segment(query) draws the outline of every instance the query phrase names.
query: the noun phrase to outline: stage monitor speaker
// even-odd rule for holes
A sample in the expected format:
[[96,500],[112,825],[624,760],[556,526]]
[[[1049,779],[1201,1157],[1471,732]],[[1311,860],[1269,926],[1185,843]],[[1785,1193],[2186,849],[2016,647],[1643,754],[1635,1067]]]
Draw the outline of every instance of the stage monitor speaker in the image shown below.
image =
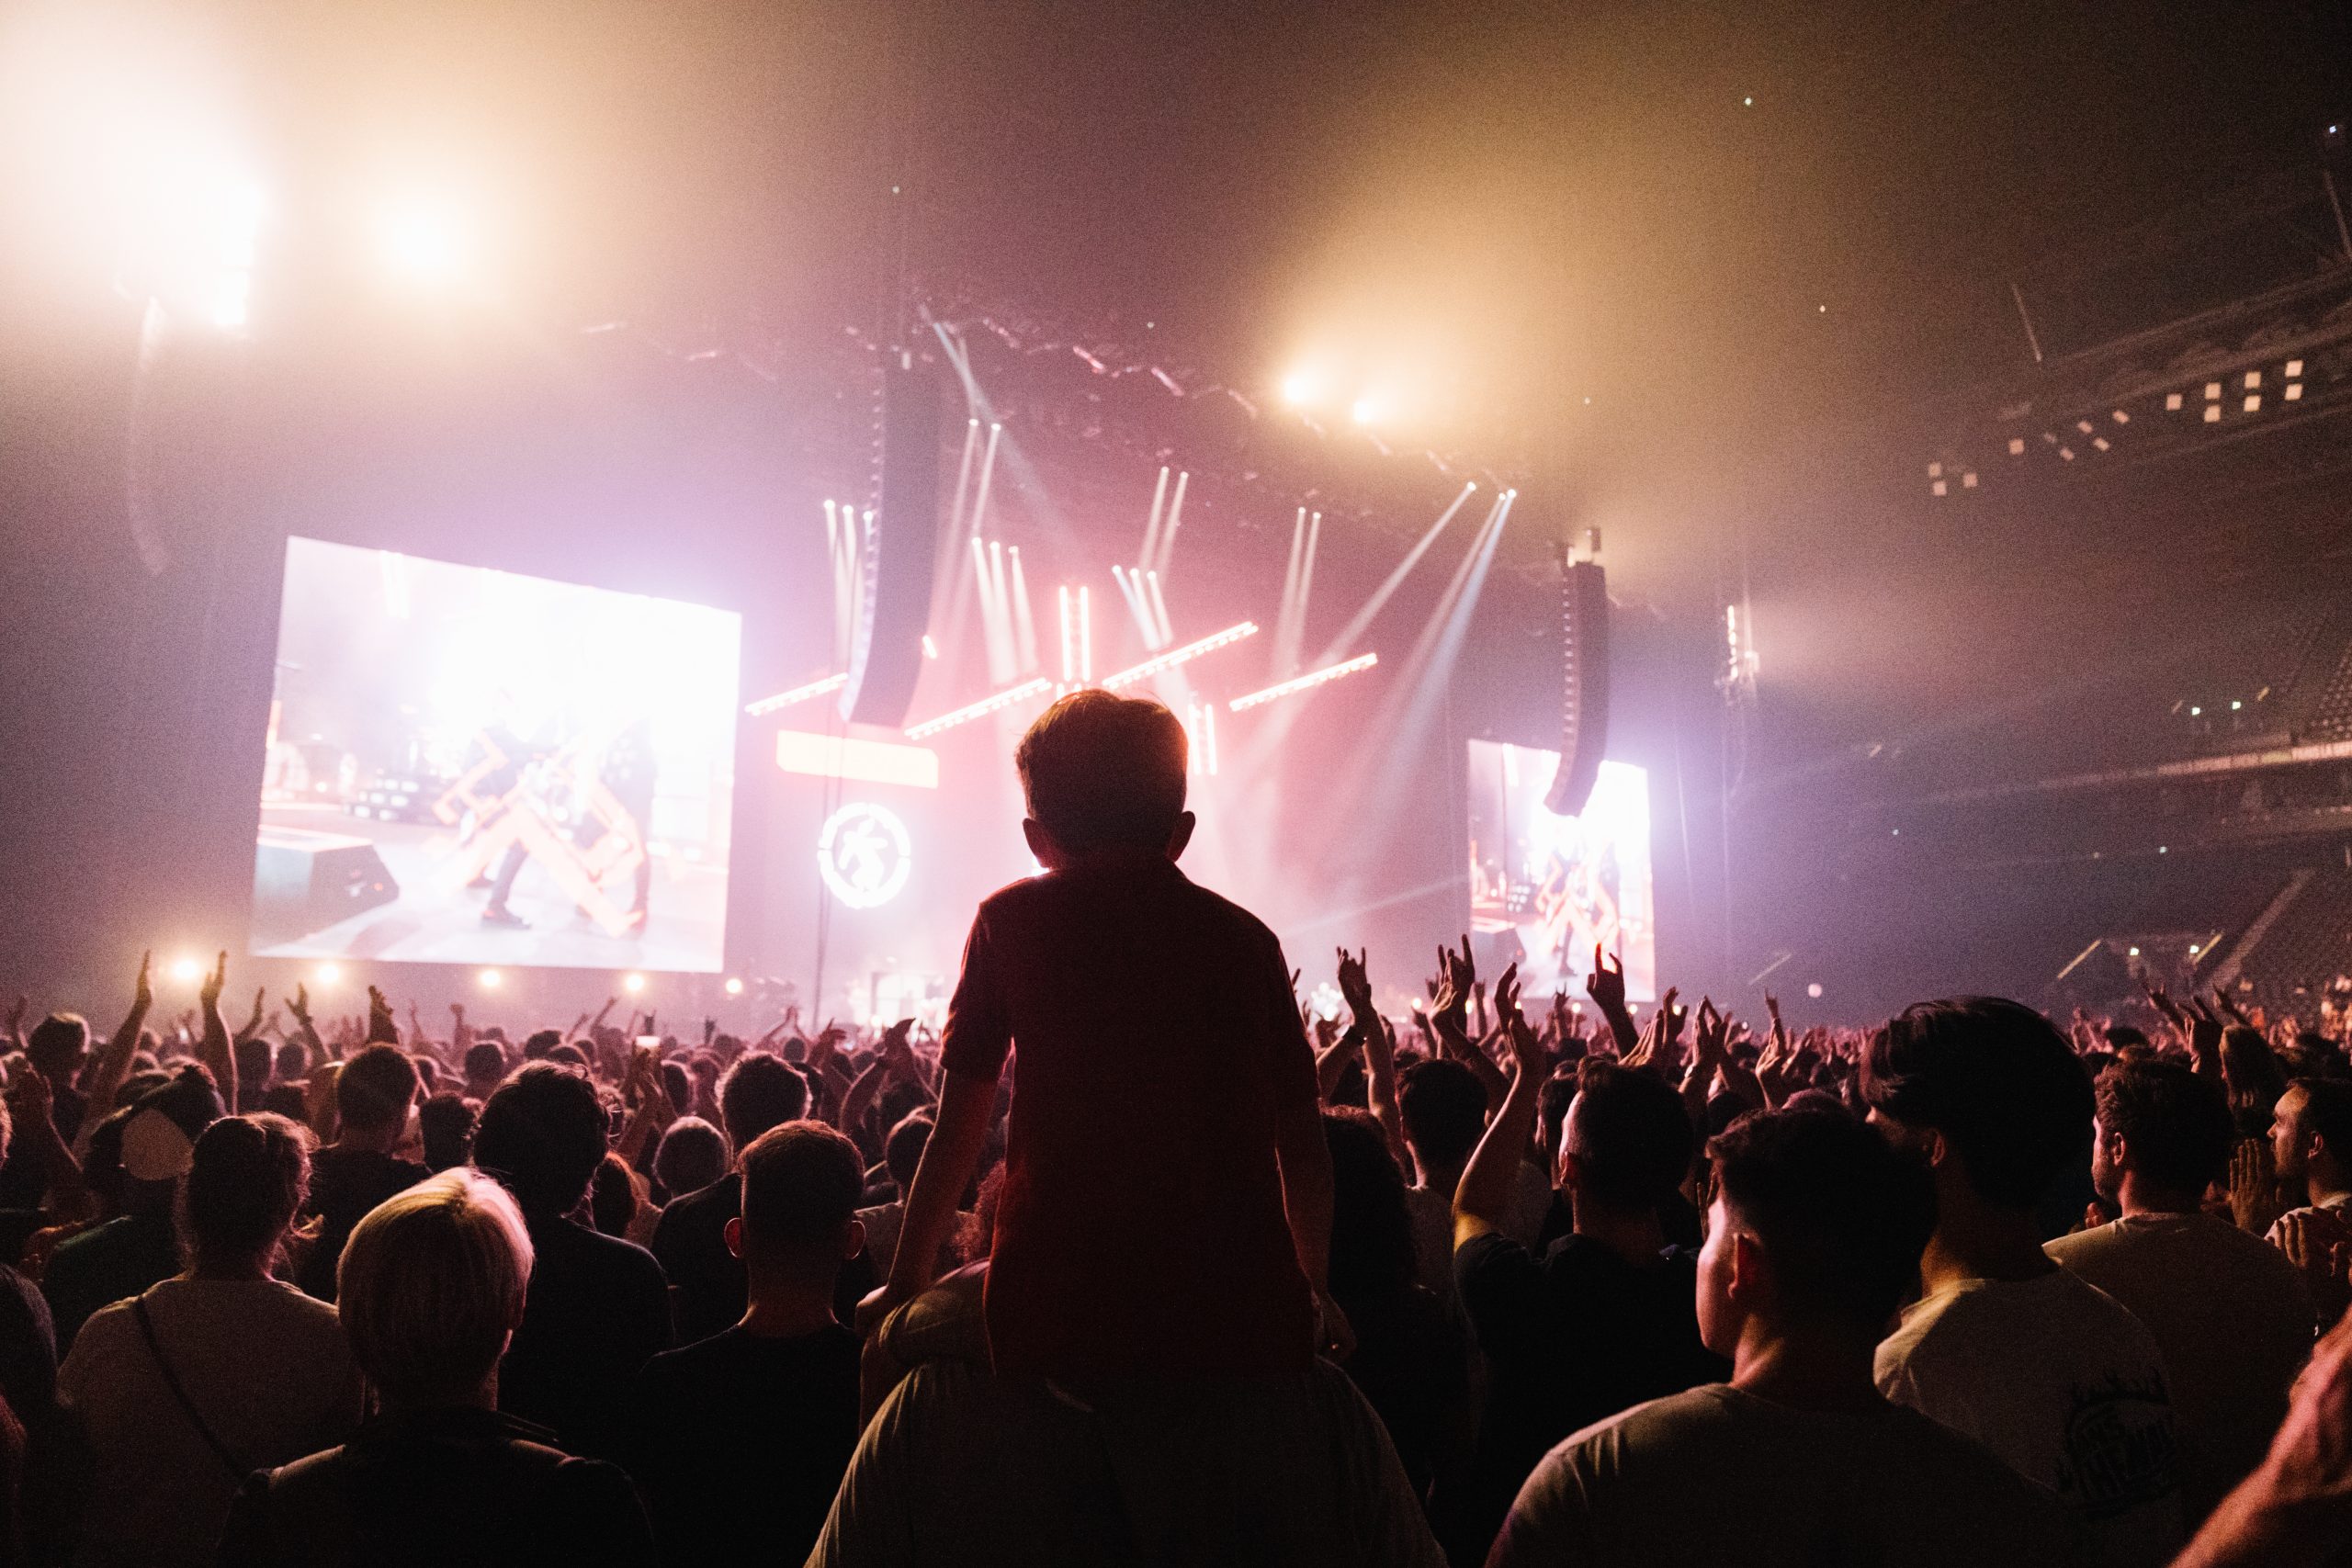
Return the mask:
[[1610,672],[1610,605],[1604,570],[1596,560],[1565,564],[1563,574],[1563,649],[1565,683],[1560,761],[1544,804],[1555,815],[1572,816],[1581,812],[1595,784],[1607,742]]
[[927,629],[939,525],[940,451],[940,395],[936,378],[930,368],[901,353],[885,372],[880,497],[876,519],[862,550],[858,613],[849,671],[839,710],[850,721],[897,728],[904,721],[922,664],[922,640]]
[[272,944],[295,940],[365,911],[398,901],[400,887],[371,843],[364,838],[307,829],[263,826],[257,838],[252,933],[255,944]]

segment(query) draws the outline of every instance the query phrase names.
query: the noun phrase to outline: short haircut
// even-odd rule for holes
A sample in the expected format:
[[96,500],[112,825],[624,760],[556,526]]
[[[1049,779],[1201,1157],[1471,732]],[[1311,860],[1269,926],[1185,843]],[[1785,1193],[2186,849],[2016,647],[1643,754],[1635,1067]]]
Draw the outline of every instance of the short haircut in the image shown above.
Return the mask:
[[934,1129],[934,1121],[928,1111],[915,1111],[907,1115],[891,1128],[885,1144],[885,1166],[902,1200],[910,1188],[923,1152]]
[[1400,1075],[1399,1111],[1407,1138],[1420,1157],[1437,1166],[1449,1167],[1466,1160],[1477,1143],[1485,1126],[1487,1106],[1485,1089],[1470,1068],[1456,1061],[1440,1058],[1415,1064]]
[[56,1012],[46,1017],[30,1031],[26,1042],[26,1056],[46,1075],[53,1076],[53,1065],[74,1062],[88,1047],[91,1033],[86,1021],[75,1012]]
[[808,1105],[808,1081],[780,1057],[761,1054],[742,1056],[727,1073],[719,1085],[718,1097],[722,1123],[734,1147],[741,1151],[770,1129],[802,1117]]
[[259,1096],[267,1086],[272,1075],[274,1050],[269,1041],[258,1036],[233,1043],[232,1049],[239,1082],[239,1100],[247,1109],[257,1103]]
[[465,1075],[469,1083],[489,1083],[493,1085],[503,1077],[507,1069],[506,1055],[501,1046],[487,1041],[481,1041],[469,1047],[463,1058]]
[[725,1177],[729,1165],[727,1140],[718,1129],[699,1117],[684,1116],[671,1124],[662,1135],[652,1161],[652,1175],[667,1193],[673,1196],[705,1188]]
[[1987,1202],[2011,1210],[2033,1209],[2061,1174],[2087,1153],[2095,1104],[2089,1076],[2064,1037],[2041,1013],[2004,998],[1969,997],[1915,1004],[1871,1037],[1864,1060],[1862,1094],[1870,1110],[1903,1126],[1936,1131],[1960,1157],[1972,1189]]
[[2304,1078],[2294,1080],[2290,1088],[2302,1092],[2303,1104],[2299,1119],[2301,1129],[2306,1135],[2315,1133],[2324,1139],[2330,1153],[2336,1158],[2352,1164],[2352,1083],[2338,1079]]
[[455,1404],[479,1388],[496,1365],[526,1297],[534,1253],[521,1213],[507,1191],[471,1170],[451,1169],[408,1189],[373,1209],[356,1226],[339,1260],[337,1310],[356,1362],[379,1390],[413,1404]]
[[1839,1316],[1864,1333],[1881,1329],[1916,1283],[1919,1259],[1936,1224],[1935,1188],[1923,1160],[1842,1112],[1798,1110],[1753,1112],[1741,1117],[1707,1146],[1721,1200],[1736,1221],[1753,1232],[1770,1262],[1775,1281],[1795,1310]]
[[1333,1293],[1344,1297],[1378,1296],[1403,1290],[1413,1280],[1417,1260],[1405,1181],[1379,1124],[1367,1111],[1345,1106],[1323,1111],[1323,1128],[1332,1167],[1333,1205],[1329,1238],[1329,1281]]
[[744,1150],[741,1158],[741,1214],[745,1253],[771,1258],[816,1254],[839,1262],[834,1247],[842,1228],[854,1214],[863,1193],[864,1166],[855,1144],[824,1122],[797,1119],[766,1130]]
[[541,1061],[520,1067],[486,1102],[475,1130],[474,1162],[477,1168],[498,1178],[514,1193],[526,1213],[562,1216],[578,1205],[606,1151],[607,1117],[595,1088],[582,1072]]
[[1565,1144],[1577,1161],[1577,1194],[1624,1213],[1655,1209],[1674,1193],[1689,1172],[1695,1146],[1691,1122],[1679,1094],[1657,1075],[1589,1057],[1578,1066],[1578,1090],[1566,1120]]
[[298,1083],[304,1079],[310,1070],[310,1057],[306,1048],[300,1041],[287,1041],[277,1047],[274,1060],[277,1078],[286,1083]]
[[1087,688],[1057,700],[1029,728],[1016,749],[1016,765],[1030,816],[1071,852],[1114,844],[1164,849],[1185,806],[1189,744],[1182,725],[1166,706],[1148,699],[1124,698],[1099,688]]
[[215,1120],[196,1140],[183,1191],[183,1222],[189,1248],[199,1261],[236,1261],[254,1258],[273,1247],[300,1208],[307,1190],[311,1133],[282,1116],[261,1113]]
[[418,1123],[427,1169],[436,1172],[469,1163],[477,1117],[473,1106],[457,1092],[442,1092],[428,1097],[418,1109]]
[[2103,1134],[2124,1137],[2132,1169],[2166,1190],[2199,1195],[2225,1170],[2234,1141],[2234,1124],[2222,1087],[2176,1061],[2124,1060],[2102,1072],[2095,1083],[2096,1115]]
[[335,1104],[341,1122],[356,1130],[377,1131],[403,1123],[420,1081],[413,1062],[395,1045],[379,1043],[367,1046],[345,1062],[335,1080]]
[[[522,1049],[524,1059],[532,1061],[546,1059],[558,1045],[564,1043],[562,1032],[554,1029],[541,1029],[526,1037]],[[468,1057],[469,1072],[473,1057],[470,1049]]]

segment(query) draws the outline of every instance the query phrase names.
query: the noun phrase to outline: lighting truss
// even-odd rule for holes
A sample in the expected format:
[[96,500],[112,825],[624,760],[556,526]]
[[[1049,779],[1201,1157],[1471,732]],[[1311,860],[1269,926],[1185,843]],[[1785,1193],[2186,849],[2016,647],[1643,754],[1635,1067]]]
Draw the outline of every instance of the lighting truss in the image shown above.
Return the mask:
[[1100,683],[1103,689],[1114,691],[1159,674],[1256,634],[1260,628],[1254,622],[1245,621],[1209,637],[1158,655],[1136,665],[1107,676]]
[[1312,689],[1353,673],[1374,667],[1378,661],[1377,652],[1371,652],[1315,671],[1233,700],[1228,705],[1229,711],[1237,713]]
[[777,711],[838,691],[845,685],[848,677],[843,673],[837,673],[796,688],[763,698],[748,705],[744,710],[747,715],[756,716]]
[[920,739],[996,712],[1049,690],[1052,683],[1040,675],[979,701],[907,728],[904,732],[909,739]]

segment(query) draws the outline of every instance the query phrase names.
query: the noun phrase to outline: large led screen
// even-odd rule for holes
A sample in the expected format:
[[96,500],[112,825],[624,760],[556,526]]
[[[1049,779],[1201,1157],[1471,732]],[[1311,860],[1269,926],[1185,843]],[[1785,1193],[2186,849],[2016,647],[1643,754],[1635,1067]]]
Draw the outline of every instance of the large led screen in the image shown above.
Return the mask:
[[252,948],[261,956],[715,972],[722,965],[739,667],[740,617],[709,607],[295,537],[288,549],[255,863]]
[[1580,998],[1595,945],[1622,957],[1629,998],[1654,1000],[1657,980],[1648,796],[1645,769],[1604,761],[1590,798],[1577,817],[1555,816],[1543,803],[1560,760],[1555,752],[1481,740],[1468,742],[1470,869],[1474,929],[1487,946],[1517,957],[1532,1011],[1558,988]]

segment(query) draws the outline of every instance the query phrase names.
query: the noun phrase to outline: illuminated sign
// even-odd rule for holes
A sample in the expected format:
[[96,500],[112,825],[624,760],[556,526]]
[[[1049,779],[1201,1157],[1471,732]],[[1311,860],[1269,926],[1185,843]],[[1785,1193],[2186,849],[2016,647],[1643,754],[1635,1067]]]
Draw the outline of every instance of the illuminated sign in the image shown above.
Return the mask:
[[910,840],[905,826],[896,815],[876,803],[852,803],[842,807],[824,824],[817,851],[818,865],[826,886],[842,903],[853,908],[871,908],[889,902],[904,889],[911,871]]

